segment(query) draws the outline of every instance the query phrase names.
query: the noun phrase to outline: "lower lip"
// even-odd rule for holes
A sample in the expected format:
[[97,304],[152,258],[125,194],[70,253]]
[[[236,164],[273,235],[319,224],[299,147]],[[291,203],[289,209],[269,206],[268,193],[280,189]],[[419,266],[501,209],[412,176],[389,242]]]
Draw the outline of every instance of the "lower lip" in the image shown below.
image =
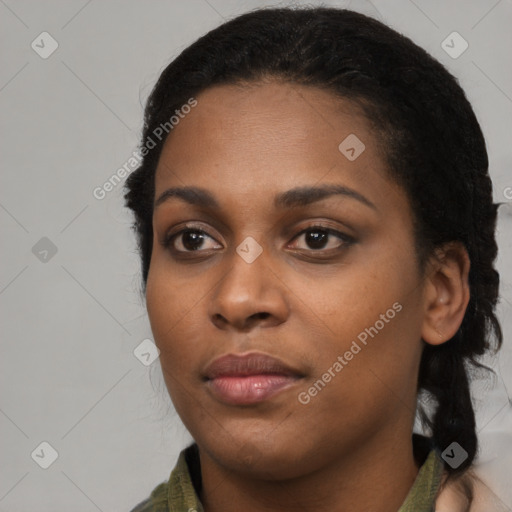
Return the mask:
[[252,375],[248,376],[226,376],[218,377],[208,381],[207,384],[215,396],[223,402],[232,405],[248,405],[262,402],[274,396],[281,391],[289,387],[297,381],[297,378],[281,375]]

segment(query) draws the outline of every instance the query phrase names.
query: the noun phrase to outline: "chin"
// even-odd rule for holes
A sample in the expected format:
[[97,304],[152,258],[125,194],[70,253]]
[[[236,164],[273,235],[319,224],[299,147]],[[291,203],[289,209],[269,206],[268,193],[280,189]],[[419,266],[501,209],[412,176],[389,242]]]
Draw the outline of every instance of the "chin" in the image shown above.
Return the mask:
[[304,467],[312,468],[316,465],[314,459],[318,456],[318,452],[307,453],[307,447],[297,441],[301,436],[286,436],[286,438],[272,438],[264,434],[258,435],[253,432],[240,436],[235,433],[231,435],[226,432],[222,439],[216,435],[209,439],[198,439],[197,443],[202,450],[219,465],[238,474],[257,479],[273,481],[293,479],[302,476]]

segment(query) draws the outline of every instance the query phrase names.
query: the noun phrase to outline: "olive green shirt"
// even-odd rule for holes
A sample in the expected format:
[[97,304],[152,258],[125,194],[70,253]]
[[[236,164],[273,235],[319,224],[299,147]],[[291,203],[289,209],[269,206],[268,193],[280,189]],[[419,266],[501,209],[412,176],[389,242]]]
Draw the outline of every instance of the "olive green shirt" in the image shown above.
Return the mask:
[[[181,452],[176,465],[170,475],[169,480],[158,485],[152,492],[149,498],[138,504],[131,512],[205,512],[198,497],[198,492],[201,487],[200,465],[197,445],[193,444]],[[435,512],[435,501],[439,488],[444,466],[438,451],[431,448],[426,457],[418,455],[419,451],[418,444],[423,444],[423,451],[428,441],[424,436],[414,436],[415,455],[424,461],[413,485],[398,512]]]

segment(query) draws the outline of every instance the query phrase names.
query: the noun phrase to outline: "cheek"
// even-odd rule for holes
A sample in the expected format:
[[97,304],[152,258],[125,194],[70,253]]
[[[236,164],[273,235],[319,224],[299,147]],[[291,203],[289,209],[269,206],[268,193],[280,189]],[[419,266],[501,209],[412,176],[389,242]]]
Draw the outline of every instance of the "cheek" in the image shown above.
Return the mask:
[[149,270],[146,288],[146,304],[154,335],[163,343],[172,335],[175,330],[181,327],[200,305],[202,299],[204,300],[205,288],[200,284],[205,275],[199,277],[199,279],[184,278],[180,271],[170,265],[166,253],[155,244]]
[[[325,333],[330,337],[335,337],[339,334],[340,338],[346,340],[354,338],[361,332],[378,322],[378,327],[382,327],[382,321],[386,327],[390,324],[398,325],[404,315],[397,312],[398,306],[393,309],[393,304],[398,303],[410,310],[419,306],[418,295],[421,287],[415,272],[414,262],[406,258],[400,259],[390,251],[387,255],[383,252],[379,257],[354,258],[354,262],[338,268],[331,276],[313,277],[301,276],[290,281],[293,295],[301,299],[296,303],[305,312],[310,311],[306,318],[316,317],[318,324],[325,326]],[[380,315],[386,315],[383,320]]]
[[184,387],[188,387],[187,381],[190,377],[191,355],[190,344],[183,341],[187,338],[180,329],[187,314],[183,291],[179,291],[176,286],[169,285],[173,281],[164,279],[162,275],[154,268],[149,272],[146,290],[146,304],[151,327],[155,343],[160,351],[159,361],[161,366],[163,377],[170,397],[180,416],[186,412],[186,391],[184,394]]
[[[210,356],[211,347],[205,345],[205,329],[207,325],[207,318],[206,306],[211,285],[205,284],[204,274],[191,279],[186,279],[169,270],[164,258],[156,258],[149,271],[146,289],[146,304],[151,327],[155,343],[160,351],[160,363],[172,398],[182,385],[188,388],[196,384],[198,363]],[[174,383],[174,377],[180,382]]]
[[[343,267],[332,279],[314,282],[303,282],[300,289],[294,290],[297,296],[304,297],[303,311],[311,310],[314,314],[304,315],[305,324],[313,319],[321,327],[315,340],[312,359],[315,370],[314,380],[330,371],[336,375],[329,387],[339,388],[331,398],[336,401],[349,399],[354,393],[358,396],[380,394],[387,387],[401,393],[405,384],[413,383],[421,349],[421,285],[416,270],[414,257],[409,254],[402,254],[390,245],[387,249],[381,251],[378,258],[369,254],[367,258],[356,258],[357,263]],[[334,367],[339,355],[344,359],[342,371],[339,364]]]
[[[187,317],[193,308],[190,304],[194,304],[194,297],[189,288],[177,287],[174,279],[156,265],[149,271],[146,292],[146,304],[152,332],[156,343],[161,353],[160,358],[163,367],[183,358],[179,351],[185,352],[186,344],[183,343],[183,335],[181,331]],[[180,341],[180,343],[174,343],[173,340]]]
[[[389,418],[409,414],[408,409],[413,410],[416,397],[416,383],[421,346],[415,324],[408,315],[407,306],[395,302],[384,308],[376,307],[375,312],[384,314],[385,321],[375,314],[364,317],[340,319],[332,328],[338,336],[331,335],[328,339],[324,338],[321,349],[317,351],[313,374],[299,391],[297,399],[305,420],[312,423],[311,429],[319,417],[334,431],[358,433],[364,438],[369,433],[369,429],[379,428],[383,417]],[[316,345],[322,340],[317,338]]]
[[177,308],[178,304],[171,285],[165,279],[161,272],[158,271],[158,268],[152,267],[148,275],[146,290],[146,304],[152,331],[155,337],[155,341],[161,350],[161,345],[165,334],[172,329],[173,325],[175,325],[179,318]]

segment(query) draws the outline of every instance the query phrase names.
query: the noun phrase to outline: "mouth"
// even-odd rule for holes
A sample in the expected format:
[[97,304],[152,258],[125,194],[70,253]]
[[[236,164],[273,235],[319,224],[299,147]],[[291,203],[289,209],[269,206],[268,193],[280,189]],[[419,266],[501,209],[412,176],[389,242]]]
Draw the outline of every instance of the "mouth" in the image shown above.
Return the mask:
[[256,404],[268,400],[297,383],[304,375],[297,370],[288,366],[283,361],[268,355],[254,352],[242,355],[229,354],[216,359],[205,369],[204,376],[205,384],[215,398],[228,405],[247,405]]

